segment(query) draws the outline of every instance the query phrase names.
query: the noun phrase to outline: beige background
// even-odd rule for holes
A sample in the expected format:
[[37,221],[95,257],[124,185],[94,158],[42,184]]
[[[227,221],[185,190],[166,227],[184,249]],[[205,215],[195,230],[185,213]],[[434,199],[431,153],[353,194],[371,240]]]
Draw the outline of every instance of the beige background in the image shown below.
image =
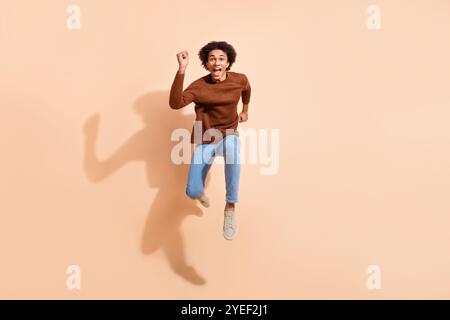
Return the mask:
[[[1,149],[0,298],[125,299],[337,299],[450,298],[449,218],[450,166],[450,90],[450,0],[360,1],[298,1],[232,0],[224,2],[196,1],[94,1],[82,0],[0,1],[0,61]],[[253,89],[248,122],[239,126],[243,129],[280,129],[280,170],[275,176],[260,175],[261,165],[243,165],[237,210],[239,229],[237,237],[232,243],[223,239],[224,173],[219,163],[212,168],[207,190],[213,204],[205,211],[184,196],[187,166],[174,166],[169,159],[171,131],[179,126],[189,129],[193,120],[193,103],[183,111],[169,110],[168,93],[177,68],[176,53],[185,49],[191,54],[184,87],[205,73],[196,54],[210,40],[225,40],[234,45],[239,55],[232,71],[246,73]],[[366,28],[367,8],[371,3],[381,6],[381,31],[371,31]],[[71,31],[66,28],[67,6],[74,3],[81,7],[81,30]],[[73,264],[81,266],[81,290],[66,289],[66,267]],[[382,269],[382,289],[368,290],[366,267],[374,264]]]

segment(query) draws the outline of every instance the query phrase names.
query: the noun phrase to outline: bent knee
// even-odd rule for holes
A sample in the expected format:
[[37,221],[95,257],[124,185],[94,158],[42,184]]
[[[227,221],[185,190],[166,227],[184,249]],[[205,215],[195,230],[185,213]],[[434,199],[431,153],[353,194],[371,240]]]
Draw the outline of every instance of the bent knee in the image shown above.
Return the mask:
[[197,187],[193,187],[189,185],[186,188],[186,194],[189,198],[194,199],[195,199],[201,196],[203,192],[203,190],[202,189]]

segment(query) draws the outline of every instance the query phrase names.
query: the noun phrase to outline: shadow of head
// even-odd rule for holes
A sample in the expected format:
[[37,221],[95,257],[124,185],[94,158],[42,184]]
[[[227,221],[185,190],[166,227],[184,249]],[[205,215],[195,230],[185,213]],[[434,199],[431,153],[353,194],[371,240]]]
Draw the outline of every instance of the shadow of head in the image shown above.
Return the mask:
[[181,110],[175,110],[170,108],[168,103],[169,99],[169,93],[166,91],[156,91],[144,95],[135,100],[133,104],[133,109],[141,118],[146,127],[150,128],[153,132],[153,134],[159,137],[164,135],[170,139],[170,135],[176,128],[183,128],[189,131],[193,123],[194,117],[193,115],[184,115]]

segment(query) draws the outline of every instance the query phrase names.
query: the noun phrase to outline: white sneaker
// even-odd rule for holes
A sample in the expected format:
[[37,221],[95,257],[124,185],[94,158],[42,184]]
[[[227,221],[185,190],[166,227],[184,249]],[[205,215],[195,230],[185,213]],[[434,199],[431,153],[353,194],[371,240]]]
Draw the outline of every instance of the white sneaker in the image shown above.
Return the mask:
[[204,194],[203,194],[198,198],[197,198],[204,207],[208,208],[210,205],[209,198]]
[[224,217],[223,234],[224,238],[228,240],[233,240],[237,231],[236,215],[235,214],[234,210],[225,210],[224,213]]

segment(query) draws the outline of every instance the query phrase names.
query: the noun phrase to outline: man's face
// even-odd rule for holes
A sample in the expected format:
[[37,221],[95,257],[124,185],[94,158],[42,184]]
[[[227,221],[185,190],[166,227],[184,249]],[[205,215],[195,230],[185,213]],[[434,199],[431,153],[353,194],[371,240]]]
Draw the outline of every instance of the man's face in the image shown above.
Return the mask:
[[226,78],[226,69],[229,65],[227,55],[225,52],[219,49],[215,49],[215,50],[210,51],[208,56],[207,67],[208,69],[211,73],[211,77],[215,80],[223,79]]

